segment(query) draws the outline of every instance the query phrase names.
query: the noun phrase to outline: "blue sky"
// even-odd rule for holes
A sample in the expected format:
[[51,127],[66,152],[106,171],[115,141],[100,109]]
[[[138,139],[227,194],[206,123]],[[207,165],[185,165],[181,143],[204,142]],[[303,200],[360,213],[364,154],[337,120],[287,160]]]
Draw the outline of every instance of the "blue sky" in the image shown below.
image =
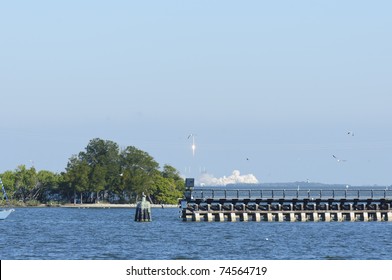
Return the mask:
[[[6,1],[0,5],[0,116],[1,150],[0,172],[14,169],[20,164],[58,172],[63,171],[70,156],[84,150],[89,140],[97,137],[117,142],[121,146],[131,145],[146,151],[161,164],[170,164],[187,176],[198,177],[202,171],[218,178],[231,175],[234,170],[253,175],[261,182],[311,181],[360,185],[392,185],[392,147],[392,91],[392,19],[390,15],[392,4],[388,1],[87,1],[38,1]],[[196,152],[192,157],[190,133],[195,134]],[[337,162],[332,155],[347,161]]]

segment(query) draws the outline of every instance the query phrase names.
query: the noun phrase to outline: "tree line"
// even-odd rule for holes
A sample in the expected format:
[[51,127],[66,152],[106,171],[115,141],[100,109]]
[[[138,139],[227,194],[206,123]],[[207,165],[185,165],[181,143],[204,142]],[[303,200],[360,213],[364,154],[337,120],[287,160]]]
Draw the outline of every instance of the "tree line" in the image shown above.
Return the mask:
[[166,164],[161,168],[154,158],[146,152],[131,146],[122,149],[113,141],[96,138],[90,140],[84,151],[70,157],[64,172],[56,173],[45,170],[38,171],[33,167],[28,168],[24,165],[20,165],[14,171],[7,171],[0,175],[7,192],[8,198],[13,201],[18,201],[25,204],[58,203],[95,203],[99,202],[120,203],[133,203],[139,200],[143,192],[151,202],[158,204],[176,204],[181,197],[185,188],[183,179],[175,168]]

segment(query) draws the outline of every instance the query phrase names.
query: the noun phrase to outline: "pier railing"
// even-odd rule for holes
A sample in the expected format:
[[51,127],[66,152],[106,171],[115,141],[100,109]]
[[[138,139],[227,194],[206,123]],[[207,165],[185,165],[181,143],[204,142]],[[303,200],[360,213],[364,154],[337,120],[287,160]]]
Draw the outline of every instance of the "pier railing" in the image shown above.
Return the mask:
[[260,190],[251,189],[247,190],[241,189],[198,189],[195,189],[186,191],[186,200],[192,199],[211,199],[215,200],[224,199],[299,199],[376,199],[392,199],[392,190],[386,189],[385,190],[377,189],[321,189],[317,190],[313,189],[305,190],[307,189],[282,189]]

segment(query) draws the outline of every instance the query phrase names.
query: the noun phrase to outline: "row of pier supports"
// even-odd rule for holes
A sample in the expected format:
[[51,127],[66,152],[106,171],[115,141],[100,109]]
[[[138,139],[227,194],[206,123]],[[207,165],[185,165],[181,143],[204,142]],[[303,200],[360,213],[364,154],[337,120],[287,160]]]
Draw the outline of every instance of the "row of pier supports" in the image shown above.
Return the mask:
[[321,210],[326,211],[330,210],[337,211],[362,211],[369,210],[374,211],[378,210],[383,211],[388,210],[392,210],[392,204],[388,202],[374,203],[348,203],[344,202],[316,203],[311,203],[307,202],[303,203],[280,203],[276,202],[270,203],[261,203],[259,204],[253,203],[189,203],[185,206],[190,210],[195,211],[258,211],[308,211]]
[[191,221],[198,222],[203,221],[214,222],[212,221],[221,222],[227,221],[232,222],[240,221],[245,222],[249,221],[262,222],[282,222],[286,221],[291,222],[305,222],[310,221],[317,222],[322,221],[326,222],[361,221],[365,222],[370,221],[392,221],[392,212],[388,211],[350,211],[346,212],[342,211],[308,211],[296,212],[292,211],[288,212],[287,211],[269,212],[233,212],[211,211],[210,212],[202,211],[193,212],[183,211],[182,217],[184,221]]
[[[340,190],[327,189],[319,191],[319,197],[311,197],[310,190],[304,197],[297,189],[297,195],[293,197],[288,195],[294,190],[281,190],[276,192],[273,190],[240,190],[208,189],[202,188],[198,189],[194,189],[194,178],[187,178],[185,184],[186,189],[184,198],[181,202],[182,213],[181,218],[185,221],[217,221],[221,222],[226,221],[234,222],[239,221],[274,222],[272,221],[282,222],[286,221],[291,222],[304,222],[311,221],[315,222],[322,221],[326,222],[359,221],[392,221],[392,190],[383,190],[381,194],[376,195],[380,191],[363,189],[355,191],[356,196],[349,196],[346,188],[344,197],[335,196]],[[269,193],[273,196],[265,197]],[[278,197],[276,193],[282,193]]]

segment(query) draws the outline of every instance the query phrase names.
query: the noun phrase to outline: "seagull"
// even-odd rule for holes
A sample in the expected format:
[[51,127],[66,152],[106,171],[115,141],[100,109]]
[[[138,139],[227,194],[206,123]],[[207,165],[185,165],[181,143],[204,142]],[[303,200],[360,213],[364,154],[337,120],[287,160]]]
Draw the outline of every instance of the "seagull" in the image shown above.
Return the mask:
[[347,134],[348,135],[354,136],[354,132],[350,131],[348,131]]
[[346,160],[343,160],[338,158],[334,155],[332,155],[334,159],[335,158],[337,161],[338,162],[346,162]]

